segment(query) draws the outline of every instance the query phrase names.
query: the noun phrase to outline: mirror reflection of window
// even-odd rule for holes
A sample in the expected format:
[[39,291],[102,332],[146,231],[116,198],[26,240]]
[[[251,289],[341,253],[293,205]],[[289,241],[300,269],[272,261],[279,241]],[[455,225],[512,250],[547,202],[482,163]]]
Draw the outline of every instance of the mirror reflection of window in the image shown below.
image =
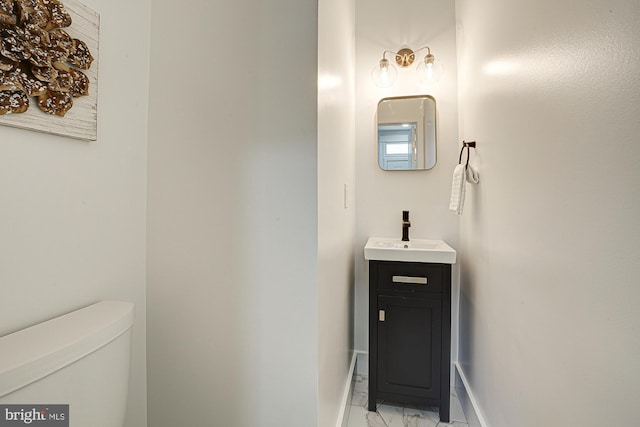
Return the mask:
[[434,168],[436,161],[436,107],[435,100],[432,96],[425,95],[421,96],[415,96],[384,98],[378,103],[377,114],[377,132],[378,164],[384,170],[422,170]]
[[400,170],[413,169],[417,168],[417,149],[416,145],[417,129],[417,123],[384,124],[378,126],[379,158],[379,163],[381,168],[387,170]]

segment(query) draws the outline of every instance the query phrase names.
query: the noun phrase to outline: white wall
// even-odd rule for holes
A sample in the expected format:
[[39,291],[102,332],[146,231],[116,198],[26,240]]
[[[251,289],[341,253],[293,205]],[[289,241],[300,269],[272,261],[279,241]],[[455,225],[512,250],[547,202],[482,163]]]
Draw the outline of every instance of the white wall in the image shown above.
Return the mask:
[[128,300],[135,303],[137,319],[133,331],[133,350],[127,426],[137,427],[146,425],[145,318],[145,216],[149,23],[150,1],[128,2],[118,0],[85,0],[86,4],[101,15],[98,110],[98,141],[86,142],[0,126],[0,290],[0,336],[104,299]]
[[[357,16],[356,23],[356,130],[357,134],[356,157],[356,228],[355,251],[356,285],[355,330],[355,349],[368,352],[368,265],[364,258],[363,248],[369,237],[401,237],[402,210],[409,210],[412,224],[409,235],[415,238],[442,239],[457,249],[459,229],[457,214],[448,211],[452,172],[458,155],[456,50],[454,4],[447,0],[420,2],[405,0],[390,2],[383,0],[357,0],[356,5]],[[383,97],[427,94],[434,95],[437,104],[438,158],[436,166],[429,171],[383,171],[378,167],[375,119],[377,104]],[[415,67],[398,70],[398,81],[393,89],[379,89],[374,86],[370,77],[371,70],[380,60],[383,50],[398,50],[404,47],[415,49],[426,45],[430,46],[434,55],[444,63],[445,74],[437,86],[426,88],[418,86]],[[454,330],[452,353],[455,360],[457,307],[454,302],[452,316]],[[457,295],[457,268],[454,267],[454,300]]]
[[461,317],[460,362],[490,427],[566,425],[578,426],[628,425],[636,423],[640,347],[639,328],[640,226],[640,172],[637,161],[640,156],[640,83],[638,79],[640,35],[640,9],[636,0],[566,1],[559,9],[557,1],[457,0],[459,24],[461,137],[478,141],[476,160],[482,182],[469,192],[461,229]]
[[[354,74],[355,68],[355,0],[323,0],[319,2],[318,19],[318,256],[318,394],[318,427],[335,426],[342,400],[345,384],[350,383],[348,376],[353,349],[353,300],[354,266],[353,252],[355,209],[355,100]],[[346,208],[344,189],[347,185]]]
[[149,158],[148,250],[149,354],[149,424],[155,427],[184,425],[195,426],[313,425],[318,417],[318,299],[317,40],[317,3],[310,0],[282,0],[231,2],[181,1],[158,0],[152,3],[152,23]]

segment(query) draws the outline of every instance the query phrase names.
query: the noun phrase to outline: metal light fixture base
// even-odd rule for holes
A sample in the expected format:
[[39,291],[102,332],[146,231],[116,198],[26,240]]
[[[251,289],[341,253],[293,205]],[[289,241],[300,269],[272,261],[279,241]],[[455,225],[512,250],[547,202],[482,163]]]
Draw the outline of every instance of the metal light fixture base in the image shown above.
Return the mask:
[[408,48],[404,48],[395,53],[395,58],[396,64],[401,67],[404,68],[412,65],[415,60],[415,55],[414,51]]

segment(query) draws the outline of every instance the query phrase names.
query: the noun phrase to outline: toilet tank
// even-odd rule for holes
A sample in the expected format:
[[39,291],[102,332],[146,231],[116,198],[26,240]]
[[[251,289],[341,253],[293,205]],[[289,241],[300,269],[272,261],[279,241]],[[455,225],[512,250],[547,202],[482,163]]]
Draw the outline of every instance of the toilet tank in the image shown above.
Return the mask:
[[122,427],[126,408],[130,361],[131,329],[134,319],[134,307],[132,303],[117,301],[103,301],[13,333],[0,338],[0,405],[53,405],[58,404],[69,405],[69,427]]

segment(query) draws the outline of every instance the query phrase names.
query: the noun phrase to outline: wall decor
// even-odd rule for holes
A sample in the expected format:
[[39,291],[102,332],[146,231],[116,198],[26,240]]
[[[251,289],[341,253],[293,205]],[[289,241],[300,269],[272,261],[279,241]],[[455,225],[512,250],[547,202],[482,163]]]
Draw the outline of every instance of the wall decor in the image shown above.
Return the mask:
[[43,0],[0,0],[0,124],[25,129],[86,140],[96,141],[97,137],[98,55],[99,43],[99,15],[76,0]]

